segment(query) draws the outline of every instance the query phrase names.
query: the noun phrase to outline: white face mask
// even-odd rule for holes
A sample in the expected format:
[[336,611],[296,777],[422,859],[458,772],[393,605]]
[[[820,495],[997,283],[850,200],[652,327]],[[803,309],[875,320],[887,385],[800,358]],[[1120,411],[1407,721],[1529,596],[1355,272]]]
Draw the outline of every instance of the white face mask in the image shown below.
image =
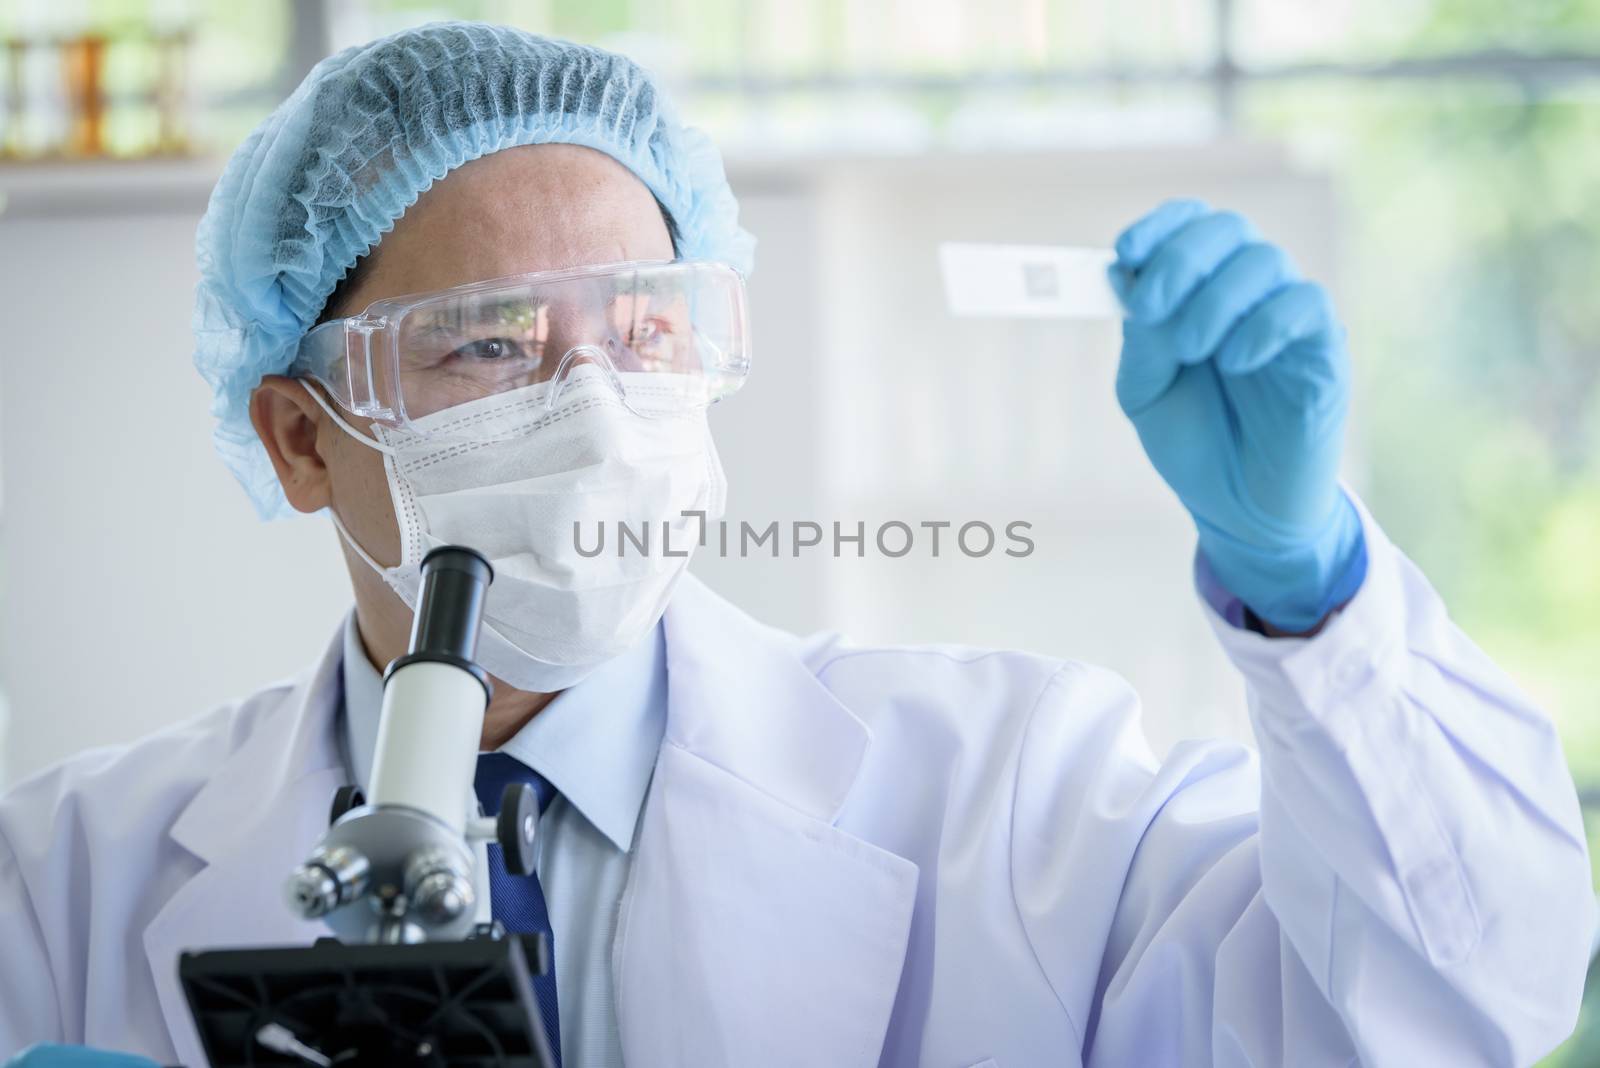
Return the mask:
[[[727,484],[703,412],[646,418],[631,412],[599,370],[579,367],[568,380],[556,407],[525,434],[503,441],[428,440],[414,432],[376,424],[377,441],[352,427],[308,384],[312,396],[348,434],[383,453],[402,549],[401,564],[390,568],[377,563],[333,517],[344,540],[414,610],[420,586],[420,561],[429,550],[443,544],[467,545],[485,556],[494,568],[477,659],[487,671],[524,692],[553,692],[573,685],[608,660],[631,647],[656,624],[706,525],[723,515]],[[487,418],[548,388],[540,384],[461,405],[413,421],[426,431],[462,419]],[[619,522],[641,540],[648,529],[648,553],[618,537]],[[593,554],[603,529],[604,551],[585,557],[575,547],[575,523],[583,551]]]

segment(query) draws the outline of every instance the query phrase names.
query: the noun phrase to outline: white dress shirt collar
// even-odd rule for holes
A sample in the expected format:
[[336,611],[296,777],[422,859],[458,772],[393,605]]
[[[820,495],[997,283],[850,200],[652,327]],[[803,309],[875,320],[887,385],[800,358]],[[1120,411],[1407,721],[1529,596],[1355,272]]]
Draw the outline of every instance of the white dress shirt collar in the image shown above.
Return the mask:
[[[577,685],[560,693],[501,748],[546,778],[587,819],[620,850],[629,851],[667,722],[667,677],[664,630],[659,623],[640,642]],[[343,673],[346,741],[356,780],[365,786],[370,779],[382,702],[382,679],[365,654],[353,611],[345,623]]]

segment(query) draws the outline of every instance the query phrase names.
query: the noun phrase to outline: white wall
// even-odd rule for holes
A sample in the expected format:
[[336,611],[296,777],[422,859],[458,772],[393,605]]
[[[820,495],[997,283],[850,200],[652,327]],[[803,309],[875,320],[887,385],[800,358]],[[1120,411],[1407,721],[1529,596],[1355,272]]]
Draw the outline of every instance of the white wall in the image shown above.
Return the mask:
[[90,204],[70,217],[28,217],[20,210],[0,215],[0,293],[6,326],[0,363],[0,460],[4,467],[4,510],[0,522],[0,678],[10,706],[4,765],[12,779],[86,746],[128,740],[293,672],[317,654],[348,599],[331,534],[315,521],[264,526],[210,448],[209,392],[191,368],[188,323],[194,280],[193,233],[200,209],[95,215]]
[[[836,627],[867,641],[955,641],[1023,647],[1108,663],[1145,693],[1158,749],[1187,734],[1243,731],[1238,685],[1212,645],[1189,591],[1190,528],[1146,464],[1113,399],[1114,327],[959,322],[945,316],[933,252],[940,239],[1107,244],[1121,225],[1168,194],[1192,193],[1247,211],[1316,276],[1332,275],[1334,216],[1326,183],[1294,172],[1274,151],[1239,147],[1015,157],[744,163],[730,168],[761,250],[751,287],[757,366],[747,389],[713,416],[732,489],[729,522],[936,520],[1031,520],[1038,549],[1028,560],[950,556],[836,561],[818,552],[796,559],[697,559],[695,570],[755,615],[793,629]],[[193,167],[0,173],[0,308],[8,327],[0,341],[0,681],[11,706],[0,771],[12,780],[88,745],[125,741],[299,669],[319,652],[349,599],[332,531],[317,519],[262,525],[209,448],[208,394],[188,362],[193,233],[214,169]]]

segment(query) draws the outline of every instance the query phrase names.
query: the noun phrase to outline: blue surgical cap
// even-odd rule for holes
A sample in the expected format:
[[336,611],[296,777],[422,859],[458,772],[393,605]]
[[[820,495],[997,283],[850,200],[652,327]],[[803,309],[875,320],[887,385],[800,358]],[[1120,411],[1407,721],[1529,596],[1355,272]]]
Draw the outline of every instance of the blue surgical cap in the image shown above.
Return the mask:
[[648,74],[623,56],[500,26],[461,22],[429,24],[341,52],[322,61],[234,153],[213,193],[197,234],[198,283],[195,316],[195,364],[214,392],[215,447],[267,519],[291,512],[247,413],[250,394],[265,375],[288,371],[302,336],[315,323],[340,280],[432,183],[469,161],[509,147],[547,143],[578,144],[605,152],[633,171],[665,207],[678,228],[678,254],[683,258],[721,260],[748,274],[755,241],[737,223],[737,206],[716,149],[701,132],[680,124]]

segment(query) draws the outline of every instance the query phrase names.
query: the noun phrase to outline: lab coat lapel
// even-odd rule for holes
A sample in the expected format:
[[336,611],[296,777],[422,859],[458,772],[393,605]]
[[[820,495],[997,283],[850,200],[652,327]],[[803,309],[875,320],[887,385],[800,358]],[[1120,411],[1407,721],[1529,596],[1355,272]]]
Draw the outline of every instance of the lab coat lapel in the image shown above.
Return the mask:
[[625,1061],[638,1064],[876,1065],[905,957],[918,871],[913,863],[845,833],[832,824],[858,772],[870,738],[866,726],[829,694],[799,657],[794,641],[747,618],[692,579],[686,579],[667,614],[669,697],[668,726],[644,813],[614,945],[618,1021]]
[[297,919],[290,913],[283,895],[283,880],[302,862],[325,829],[333,793],[346,779],[336,735],[342,629],[318,666],[262,717],[247,740],[220,766],[176,820],[171,837],[205,865],[168,900],[144,932],[144,948],[179,1063],[196,1067],[206,1063],[178,977],[178,957],[181,952],[260,945],[306,945],[328,932],[322,925]]

